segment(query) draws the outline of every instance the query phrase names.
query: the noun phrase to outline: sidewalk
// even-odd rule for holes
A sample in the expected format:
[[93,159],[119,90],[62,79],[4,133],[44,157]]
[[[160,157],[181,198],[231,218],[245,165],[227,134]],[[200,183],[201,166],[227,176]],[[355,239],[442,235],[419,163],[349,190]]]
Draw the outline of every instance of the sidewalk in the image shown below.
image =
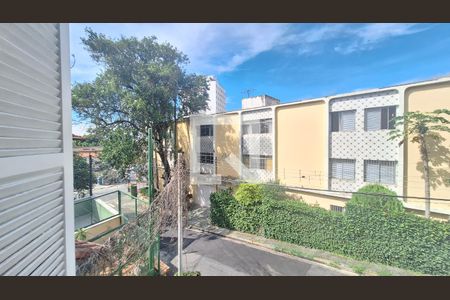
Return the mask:
[[189,212],[188,228],[228,238],[234,240],[255,245],[269,250],[283,253],[299,257],[322,264],[335,268],[353,275],[370,276],[417,276],[421,274],[411,271],[389,266],[357,260],[321,250],[309,248],[276,240],[269,239],[251,234],[220,228],[211,224],[209,216],[210,208],[195,208]]

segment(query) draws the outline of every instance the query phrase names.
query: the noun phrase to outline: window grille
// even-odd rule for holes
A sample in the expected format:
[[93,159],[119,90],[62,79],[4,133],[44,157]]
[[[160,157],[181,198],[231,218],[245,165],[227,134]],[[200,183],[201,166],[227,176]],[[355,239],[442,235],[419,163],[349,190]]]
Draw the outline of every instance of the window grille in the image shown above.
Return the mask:
[[344,212],[344,207],[340,206],[332,205],[330,205],[330,210],[333,211],[338,212],[342,212],[340,213]]

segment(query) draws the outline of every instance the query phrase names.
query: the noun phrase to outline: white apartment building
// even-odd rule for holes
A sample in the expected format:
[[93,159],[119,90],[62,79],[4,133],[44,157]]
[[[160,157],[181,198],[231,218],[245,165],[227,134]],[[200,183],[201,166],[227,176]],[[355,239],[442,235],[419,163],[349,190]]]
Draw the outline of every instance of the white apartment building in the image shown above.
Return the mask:
[[209,88],[208,95],[208,109],[207,109],[201,113],[210,114],[222,113],[225,112],[226,100],[226,96],[224,88],[220,85],[217,79],[213,76],[208,76],[208,84]]
[[248,109],[262,107],[270,106],[280,104],[280,100],[276,98],[264,94],[259,96],[244,98],[242,100],[242,108],[243,110]]

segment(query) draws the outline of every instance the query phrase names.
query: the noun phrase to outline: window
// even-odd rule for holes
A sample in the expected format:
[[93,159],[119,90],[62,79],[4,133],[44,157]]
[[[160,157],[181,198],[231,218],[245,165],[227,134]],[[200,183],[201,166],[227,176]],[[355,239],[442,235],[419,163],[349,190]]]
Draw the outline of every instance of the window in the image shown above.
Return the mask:
[[213,136],[213,125],[200,125],[200,136]]
[[349,110],[351,111],[346,111],[332,112],[331,115],[331,128],[332,132],[343,131],[355,131],[355,115],[356,111],[354,110]]
[[387,184],[395,184],[395,177],[396,161],[389,161],[369,160],[365,160],[364,164],[364,181],[369,182]]
[[347,180],[354,180],[355,178],[355,160],[345,159],[331,159],[331,178]]
[[242,157],[243,163],[247,168],[252,169],[260,169],[270,171],[272,170],[272,157],[270,156],[256,155],[243,155]]
[[330,209],[331,211],[340,212],[342,213],[344,211],[344,207],[340,206],[332,205],[330,205]]
[[242,126],[242,133],[243,135],[250,134],[271,133],[272,131],[272,119],[261,119],[256,121],[248,122]]
[[260,122],[260,133],[271,133],[272,131],[272,119],[261,119]]
[[371,108],[365,109],[365,131],[372,131],[384,129],[394,129],[394,124],[393,120],[396,116],[396,106],[388,106],[390,107],[385,107]]
[[200,163],[207,164],[214,164],[214,157],[213,153],[206,153],[202,152],[201,154],[200,152]]

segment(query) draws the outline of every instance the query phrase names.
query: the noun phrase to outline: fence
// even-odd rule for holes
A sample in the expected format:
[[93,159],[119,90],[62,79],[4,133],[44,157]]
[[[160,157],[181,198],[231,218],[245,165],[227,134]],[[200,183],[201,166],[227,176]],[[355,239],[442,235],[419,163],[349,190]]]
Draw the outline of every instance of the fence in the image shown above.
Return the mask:
[[[149,202],[146,200],[142,200],[122,191],[118,190],[112,192],[76,200],[74,204],[75,218],[75,229],[79,232],[84,232],[86,241],[100,243],[105,242],[109,235],[120,229],[125,225],[136,220],[141,215],[145,213],[149,207]],[[148,246],[148,250],[141,254],[145,261],[150,262],[145,266],[149,269],[144,272],[151,276],[159,273],[160,269],[159,236],[156,242]],[[110,275],[124,275],[127,268],[127,264],[123,264]],[[157,265],[155,269],[149,267]]]
[[[312,185],[307,184],[299,186],[300,185],[289,185],[270,182],[259,182],[259,184],[268,186],[273,185],[283,189],[293,197],[300,198],[305,202],[312,205],[316,205],[329,210],[337,209],[334,206],[344,207],[348,201],[354,195],[381,196],[392,197],[398,199],[403,205],[406,210],[419,215],[424,215],[426,198],[417,196],[407,196],[399,194],[395,195],[379,195],[371,193],[360,193],[356,191],[329,189],[322,188]],[[431,218],[443,221],[450,221],[450,198],[438,198],[430,197],[430,214]],[[222,178],[222,184],[218,186],[218,189],[233,188],[237,187],[240,183],[246,183],[246,180],[238,179]]]

